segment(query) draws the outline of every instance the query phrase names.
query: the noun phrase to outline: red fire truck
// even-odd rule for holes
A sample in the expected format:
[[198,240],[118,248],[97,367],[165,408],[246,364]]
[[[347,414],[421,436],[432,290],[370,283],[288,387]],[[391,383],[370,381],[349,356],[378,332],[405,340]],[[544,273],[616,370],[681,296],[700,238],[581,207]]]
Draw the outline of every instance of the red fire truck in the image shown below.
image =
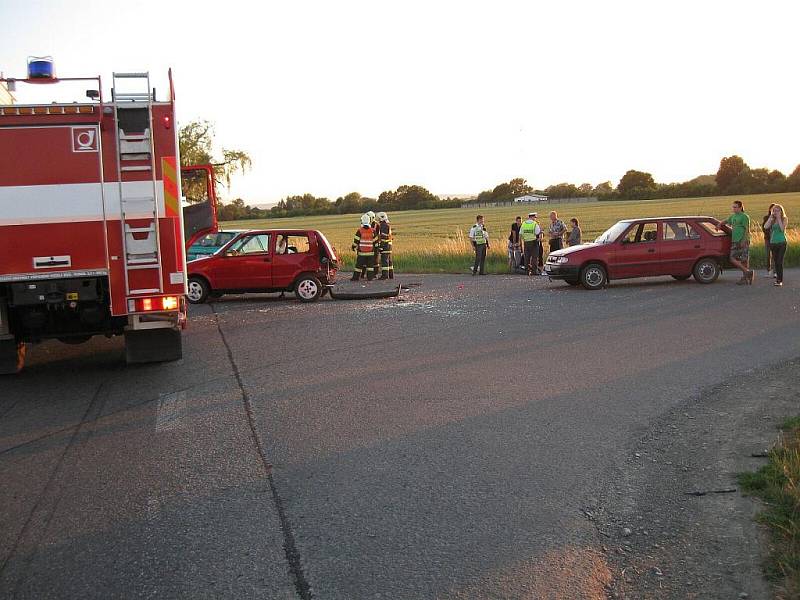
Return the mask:
[[[9,88],[54,86],[70,83],[89,87],[81,101],[0,105],[0,209],[0,374],[14,373],[23,367],[26,344],[52,338],[68,343],[81,343],[96,335],[125,335],[126,360],[130,363],[177,360],[182,355],[181,332],[186,322],[186,244],[217,227],[212,167],[206,166],[179,169],[173,84],[169,75],[169,100],[157,101],[148,73],[114,73],[110,101],[103,100],[101,78],[56,78],[52,71],[31,70],[25,79],[4,79]],[[205,193],[182,211],[181,176]]]

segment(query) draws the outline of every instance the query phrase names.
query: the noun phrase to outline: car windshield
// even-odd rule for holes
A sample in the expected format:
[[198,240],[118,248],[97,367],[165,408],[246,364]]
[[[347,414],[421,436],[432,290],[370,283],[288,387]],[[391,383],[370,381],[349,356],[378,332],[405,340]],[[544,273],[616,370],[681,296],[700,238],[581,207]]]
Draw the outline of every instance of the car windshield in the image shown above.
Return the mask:
[[598,237],[595,239],[595,243],[603,244],[612,243],[627,229],[631,222],[620,221],[608,229]]

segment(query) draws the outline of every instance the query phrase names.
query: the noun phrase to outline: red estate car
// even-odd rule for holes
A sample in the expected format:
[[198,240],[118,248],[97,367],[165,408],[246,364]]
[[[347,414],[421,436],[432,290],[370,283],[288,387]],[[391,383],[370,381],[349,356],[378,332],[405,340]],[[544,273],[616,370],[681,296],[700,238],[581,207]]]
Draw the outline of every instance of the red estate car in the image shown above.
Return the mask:
[[717,279],[729,255],[731,243],[730,230],[716,219],[705,216],[686,216],[680,217],[636,219],[620,221],[606,231],[593,242],[552,252],[547,259],[545,271],[551,279],[562,279],[571,285],[581,284],[587,289],[601,289],[609,280],[640,277],[669,276],[679,280],[685,280],[692,276],[700,283],[712,283]]
[[242,231],[212,255],[188,262],[188,298],[191,303],[203,303],[209,298],[216,298],[228,293],[252,293],[294,291],[300,302],[317,301],[335,282],[338,260],[334,248],[320,231],[312,230],[283,229]]

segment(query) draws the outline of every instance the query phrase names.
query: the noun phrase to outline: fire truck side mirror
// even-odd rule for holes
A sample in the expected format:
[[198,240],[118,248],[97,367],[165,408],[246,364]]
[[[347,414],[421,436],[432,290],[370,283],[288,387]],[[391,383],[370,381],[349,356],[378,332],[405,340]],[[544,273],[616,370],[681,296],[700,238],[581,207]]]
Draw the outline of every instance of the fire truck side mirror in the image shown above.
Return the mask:
[[91,99],[98,99],[99,97],[99,90],[86,90],[86,97],[90,98]]

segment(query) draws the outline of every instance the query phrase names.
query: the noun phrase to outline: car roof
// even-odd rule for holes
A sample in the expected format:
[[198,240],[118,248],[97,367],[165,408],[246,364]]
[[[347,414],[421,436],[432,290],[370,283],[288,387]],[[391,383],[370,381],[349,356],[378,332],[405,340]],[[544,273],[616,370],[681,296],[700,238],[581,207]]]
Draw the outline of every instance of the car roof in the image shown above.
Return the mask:
[[619,221],[621,222],[629,223],[642,222],[658,221],[673,220],[712,220],[716,221],[719,220],[711,216],[697,215],[684,215],[680,216],[656,217],[626,219]]
[[306,234],[310,232],[317,233],[317,230],[309,229],[261,229],[243,230],[238,233],[255,233],[259,234],[264,233],[274,233],[297,234]]

